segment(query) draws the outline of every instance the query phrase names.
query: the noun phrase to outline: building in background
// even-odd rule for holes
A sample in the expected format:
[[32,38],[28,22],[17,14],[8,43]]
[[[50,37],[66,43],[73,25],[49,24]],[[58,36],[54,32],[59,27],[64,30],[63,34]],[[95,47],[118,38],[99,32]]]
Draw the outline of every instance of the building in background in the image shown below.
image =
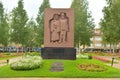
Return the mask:
[[[108,44],[104,45],[102,42],[102,33],[100,29],[101,28],[95,28],[94,30],[94,34],[92,38],[91,37],[91,42],[92,42],[90,46],[86,48],[99,49],[107,49],[105,50],[110,49],[110,45]],[[120,47],[120,43],[116,45],[115,48],[115,49],[119,49]]]
[[92,48],[99,49],[103,48],[102,39],[102,33],[99,28],[95,28],[94,31],[94,35],[91,39],[91,43],[92,42],[89,48]]

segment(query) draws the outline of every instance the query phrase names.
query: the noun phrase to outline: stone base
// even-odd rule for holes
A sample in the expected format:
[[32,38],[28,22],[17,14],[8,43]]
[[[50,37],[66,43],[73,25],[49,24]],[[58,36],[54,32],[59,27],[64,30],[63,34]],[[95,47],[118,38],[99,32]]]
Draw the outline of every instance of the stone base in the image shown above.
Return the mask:
[[41,55],[43,59],[62,59],[75,60],[76,58],[76,49],[72,48],[42,48],[41,51]]

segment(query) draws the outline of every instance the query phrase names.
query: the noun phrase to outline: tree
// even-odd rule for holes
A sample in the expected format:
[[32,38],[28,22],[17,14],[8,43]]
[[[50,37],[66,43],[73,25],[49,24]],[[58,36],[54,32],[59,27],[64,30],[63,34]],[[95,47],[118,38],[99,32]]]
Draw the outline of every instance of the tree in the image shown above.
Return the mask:
[[92,36],[93,31],[94,27],[93,19],[92,16],[91,16],[89,11],[88,10],[88,4],[87,0],[73,0],[71,7],[72,8],[74,9],[75,15],[75,29],[74,33],[75,31],[74,36],[75,36],[74,39],[75,46],[80,47],[78,46],[83,45],[83,49],[85,46],[85,45],[89,46],[91,42],[90,39]]
[[11,26],[12,30],[11,35],[11,41],[17,43],[15,44],[20,44],[24,45],[24,44],[26,41],[26,35],[27,37],[26,32],[26,27],[25,27],[27,20],[28,22],[28,17],[26,11],[24,10],[23,1],[24,0],[19,0],[18,5],[17,7],[12,10],[12,19]]
[[101,30],[103,34],[103,40],[105,43],[106,44],[110,44],[110,50],[112,45],[113,47],[112,46],[113,50],[113,52],[115,47],[120,41],[120,34],[119,36],[120,32],[120,21],[119,23],[120,17],[120,1],[118,0],[106,0],[107,2],[107,6],[104,7],[103,11],[104,15],[103,20],[102,18],[100,23],[101,27]]
[[43,44],[44,40],[44,12],[45,8],[49,8],[50,6],[49,0],[43,0],[43,2],[40,7],[38,13],[36,20],[37,22],[37,29],[38,27],[37,31],[38,29],[37,34],[37,42],[39,45],[38,46]]
[[0,1],[0,44],[4,45],[5,46],[9,45],[8,44],[8,31],[9,29],[7,21],[7,14],[4,13],[4,10],[3,5]]
[[26,25],[26,32],[28,36],[26,38],[25,46],[29,47],[33,47],[37,45],[36,40],[37,35],[36,37],[37,31],[37,27],[35,21],[34,22],[33,18],[31,18]]

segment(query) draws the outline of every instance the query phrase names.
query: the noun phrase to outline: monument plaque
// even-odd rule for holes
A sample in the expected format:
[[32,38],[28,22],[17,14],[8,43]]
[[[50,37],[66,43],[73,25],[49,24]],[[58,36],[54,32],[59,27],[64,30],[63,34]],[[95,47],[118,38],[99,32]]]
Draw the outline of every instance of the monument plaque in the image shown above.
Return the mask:
[[42,56],[43,58],[56,59],[75,59],[76,54],[76,50],[74,48],[74,13],[73,9],[55,9],[47,8],[46,10],[45,8],[44,17],[44,48],[42,50]]

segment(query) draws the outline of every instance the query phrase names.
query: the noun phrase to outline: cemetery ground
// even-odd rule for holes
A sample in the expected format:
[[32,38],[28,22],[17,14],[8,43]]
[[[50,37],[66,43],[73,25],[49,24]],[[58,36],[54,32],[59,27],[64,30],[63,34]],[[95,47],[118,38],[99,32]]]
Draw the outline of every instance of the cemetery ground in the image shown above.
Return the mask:
[[[75,60],[65,60],[49,59],[43,59],[43,61],[41,67],[37,69],[31,70],[22,70],[24,71],[17,70],[13,70],[11,69],[9,64],[8,64],[4,66],[0,66],[0,78],[10,77],[8,78],[15,77],[49,77],[54,78],[52,77],[57,78],[120,78],[120,68],[116,68],[106,65],[106,62],[94,58],[92,59],[88,59],[85,55],[89,55],[87,54],[83,55],[85,56],[82,55],[82,57],[77,57],[77,59]],[[53,64],[57,62],[59,62],[63,64],[64,70],[62,71],[52,71],[50,70]],[[95,55],[100,56],[97,54],[90,54],[91,56]],[[10,60],[14,58],[14,57],[9,57]],[[103,56],[111,56],[106,54]],[[18,57],[19,59],[19,56],[15,56],[16,59]],[[4,57],[6,58],[1,60],[4,60],[8,58],[6,57]],[[94,64],[97,68],[97,70],[94,66],[93,68]],[[89,69],[92,67],[92,70]],[[101,67],[103,68],[105,69],[101,69]],[[119,59],[119,57],[116,58]],[[118,64],[116,63],[115,63],[113,64]],[[101,54],[100,55],[101,57]]]

